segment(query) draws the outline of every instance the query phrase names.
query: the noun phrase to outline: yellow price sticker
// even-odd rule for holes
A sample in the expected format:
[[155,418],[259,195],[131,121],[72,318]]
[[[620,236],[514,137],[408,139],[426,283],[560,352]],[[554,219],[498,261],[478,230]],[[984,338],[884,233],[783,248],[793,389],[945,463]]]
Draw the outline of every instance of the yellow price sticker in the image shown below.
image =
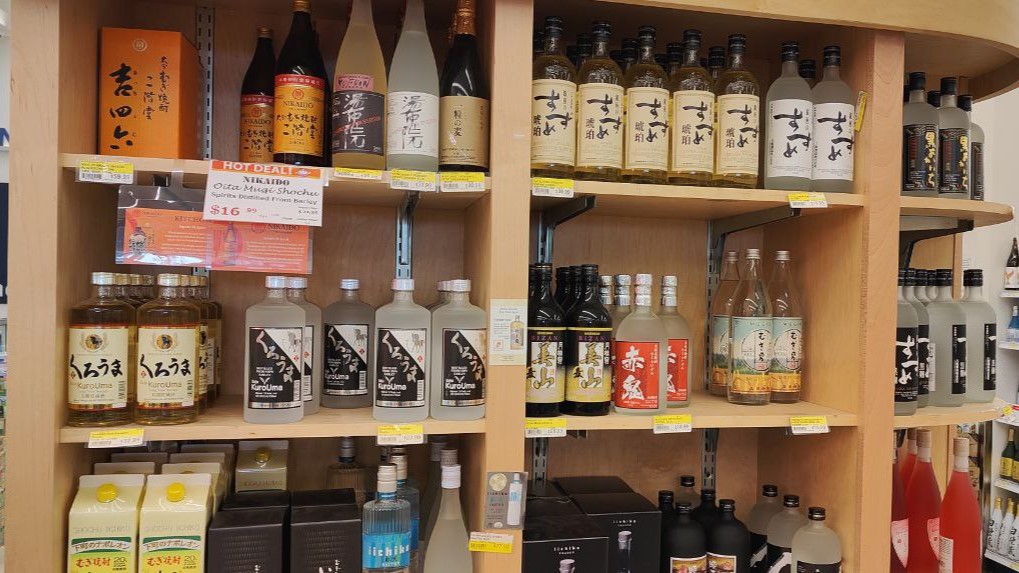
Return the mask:
[[532,180],[532,196],[539,196],[561,198],[573,198],[574,194],[574,181],[571,179],[567,179],[540,177],[534,177]]
[[333,177],[340,178],[376,181],[381,181],[383,177],[383,172],[380,170],[365,169],[345,168],[337,167],[333,169]]
[[816,192],[792,192],[787,195],[790,207],[797,208],[827,208],[828,206],[824,193]]
[[1004,417],[1011,416],[1015,410],[1015,406],[1011,405],[1005,405],[1002,409],[1002,416]]
[[90,448],[103,448],[126,447],[142,445],[144,442],[144,428],[119,428],[121,429],[101,430],[97,430],[90,432],[88,446]]
[[384,424],[377,427],[377,445],[399,445],[420,444],[424,443],[424,437],[423,426],[420,424]]
[[512,553],[513,547],[513,536],[508,534],[491,533],[483,532],[471,532],[468,547],[469,551],[474,552],[481,552],[507,554]]
[[692,431],[692,416],[688,414],[671,414],[667,415],[658,415],[653,417],[653,434],[676,433],[686,433]]
[[854,126],[854,131],[858,133],[861,129],[863,124],[863,120],[869,95],[867,91],[860,91],[858,94],[858,98],[856,106],[856,116]]
[[791,433],[795,435],[820,434],[830,432],[826,416],[795,416],[790,418]]
[[397,169],[390,172],[390,188],[395,189],[413,191],[433,192],[436,191],[436,173],[419,171]]
[[443,192],[482,192],[486,190],[485,174],[481,172],[440,172],[439,176],[440,180],[440,190]]
[[525,438],[563,437],[566,435],[567,421],[561,418],[526,418],[525,423]]
[[133,163],[122,161],[89,160],[79,162],[77,173],[77,179],[81,182],[121,184],[134,184],[134,168]]

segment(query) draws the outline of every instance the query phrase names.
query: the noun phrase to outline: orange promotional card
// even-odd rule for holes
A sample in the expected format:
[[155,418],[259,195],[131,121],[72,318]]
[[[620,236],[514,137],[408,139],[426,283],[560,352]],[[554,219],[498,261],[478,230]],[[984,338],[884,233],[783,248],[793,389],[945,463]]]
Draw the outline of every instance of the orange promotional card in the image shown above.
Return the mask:
[[271,272],[302,274],[310,274],[310,232],[308,226],[276,224],[212,221],[206,221],[211,231],[212,253],[211,266],[212,270]]
[[209,222],[203,220],[201,211],[190,211],[135,207],[124,210],[123,260],[117,260],[125,264],[175,265],[204,267],[208,265],[208,248],[207,241]]

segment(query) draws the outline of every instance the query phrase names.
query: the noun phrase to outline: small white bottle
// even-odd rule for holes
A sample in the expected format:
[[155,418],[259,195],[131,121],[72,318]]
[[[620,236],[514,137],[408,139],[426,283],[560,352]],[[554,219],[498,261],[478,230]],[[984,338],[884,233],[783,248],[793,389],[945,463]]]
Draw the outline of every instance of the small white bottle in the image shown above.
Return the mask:
[[410,422],[421,421],[428,417],[429,366],[427,360],[429,356],[431,315],[428,310],[413,301],[414,279],[398,278],[392,281],[393,301],[379,308],[376,312],[374,361],[375,365],[375,391],[373,415],[377,420],[389,422]]
[[514,473],[509,488],[509,493],[506,524],[509,526],[519,526],[521,521],[522,505],[524,501],[522,497],[523,487],[519,473]]
[[287,300],[301,307],[305,313],[305,320],[302,361],[302,394],[304,414],[309,415],[319,412],[321,396],[323,360],[322,311],[318,306],[306,300],[307,278],[303,277],[287,277]]
[[1002,498],[997,496],[994,506],[994,510],[988,523],[987,530],[987,534],[985,546],[990,549],[996,549],[1001,530],[1003,517],[1002,510]]
[[340,285],[341,292],[340,299],[326,307],[323,312],[323,371],[322,406],[329,408],[358,408],[371,406],[373,401],[374,367],[373,355],[374,343],[375,309],[358,298],[359,283],[358,279],[342,279]]
[[432,345],[431,380],[431,417],[441,420],[474,420],[484,417],[486,393],[487,325],[487,312],[472,304],[469,299],[471,284],[469,280],[448,280],[449,301],[432,312],[432,333],[436,338]]
[[286,295],[286,276],[267,276],[265,282],[268,294],[264,300],[248,308],[246,314],[244,416],[245,422],[265,424],[299,422],[303,417],[302,380],[302,358],[305,317],[305,311],[300,307],[288,301]]

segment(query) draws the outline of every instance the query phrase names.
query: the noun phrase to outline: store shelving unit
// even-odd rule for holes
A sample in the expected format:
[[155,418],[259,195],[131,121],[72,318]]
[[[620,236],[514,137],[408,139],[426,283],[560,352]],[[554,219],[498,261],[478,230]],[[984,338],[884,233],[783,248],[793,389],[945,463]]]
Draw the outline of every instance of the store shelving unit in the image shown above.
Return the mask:
[[[1019,83],[1019,6],[1005,0],[993,0],[979,10],[963,0],[942,3],[935,12],[921,0],[803,1],[706,0],[479,0],[479,32],[492,89],[492,162],[486,193],[423,195],[415,217],[414,268],[422,303],[429,303],[435,280],[461,275],[474,280],[474,302],[486,307],[495,299],[525,300],[531,219],[567,200],[529,197],[530,36],[535,22],[552,12],[566,16],[569,36],[596,19],[611,20],[619,37],[649,21],[664,30],[703,29],[706,45],[719,44],[731,31],[748,34],[752,68],[764,89],[778,73],[778,43],[795,38],[812,54],[831,42],[843,46],[843,78],[870,97],[856,143],[855,194],[827,196],[828,208],[791,210],[786,192],[577,182],[575,195],[594,198],[594,208],[555,231],[555,265],[598,262],[607,273],[679,274],[681,310],[694,330],[691,353],[696,380],[703,380],[704,315],[710,251],[751,247],[792,250],[796,282],[801,286],[808,336],[803,403],[742,408],[698,393],[689,409],[694,430],[691,434],[653,435],[648,417],[566,418],[572,437],[549,440],[549,476],[585,473],[619,473],[647,496],[672,485],[677,474],[699,472],[704,429],[718,429],[717,488],[740,501],[743,516],[761,483],[771,482],[829,509],[830,522],[843,539],[846,573],[887,571],[887,528],[890,509],[888,439],[892,428],[990,420],[1000,405],[925,410],[903,421],[891,415],[897,233],[901,216],[920,217],[934,227],[957,228],[959,220],[982,226],[1012,219],[1006,205],[899,197],[902,76],[907,69],[926,69],[932,86],[942,74],[967,76],[969,92],[982,99],[1009,89]],[[10,317],[9,503],[8,564],[11,571],[64,569],[65,517],[77,477],[88,470],[94,454],[82,446],[88,431],[64,427],[66,310],[87,292],[88,271],[112,269],[115,187],[75,182],[76,163],[95,154],[97,40],[100,26],[152,27],[194,34],[197,10],[211,7],[215,15],[212,157],[236,160],[237,93],[259,24],[286,31],[290,18],[287,0],[14,0],[12,131],[27,134],[11,154],[11,287],[18,295]],[[329,179],[324,227],[316,230],[309,299],[331,301],[340,276],[359,276],[364,299],[376,305],[389,299],[397,208],[405,197],[386,183]],[[524,366],[490,366],[487,418],[481,422],[424,422],[424,432],[459,434],[465,473],[465,498],[472,529],[479,529],[486,471],[522,471],[530,466],[524,427]],[[228,398],[191,426],[145,429],[149,439],[298,438],[298,456],[325,455],[329,441],[300,439],[377,433],[368,411],[320,413],[292,426],[244,425],[237,404]],[[225,303],[228,329],[262,293],[261,276],[215,272],[213,297]],[[346,26],[343,2],[322,0],[313,7],[329,70]],[[208,162],[132,158],[139,179],[181,170],[188,185],[203,185]],[[917,263],[957,266],[952,239],[920,242],[912,256]],[[385,54],[391,53],[401,1],[375,0],[375,14]],[[453,0],[427,2],[436,54],[442,59]],[[495,573],[520,571],[520,536],[511,554],[476,554],[476,572]],[[791,416],[825,416],[831,432],[813,436],[787,436]],[[241,342],[227,335],[226,394],[239,394]]]
[[992,561],[1010,569],[1019,571],[1019,563],[989,550],[985,552],[984,556]]

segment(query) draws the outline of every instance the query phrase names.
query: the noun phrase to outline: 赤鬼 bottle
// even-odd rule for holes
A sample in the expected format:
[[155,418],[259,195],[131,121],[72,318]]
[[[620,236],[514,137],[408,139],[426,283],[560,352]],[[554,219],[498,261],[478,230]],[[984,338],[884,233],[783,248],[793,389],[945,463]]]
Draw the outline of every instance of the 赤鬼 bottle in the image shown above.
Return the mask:
[[439,150],[439,169],[443,171],[487,171],[489,163],[489,124],[490,96],[486,70],[481,64],[475,30],[475,0],[457,0],[452,31],[453,40],[440,77]]
[[758,501],[751,510],[747,525],[751,540],[750,573],[765,573],[769,570],[768,565],[768,528],[773,517],[782,510],[783,506],[782,502],[778,496],[778,486],[767,484],[762,487],[762,494]]
[[405,500],[410,504],[411,522],[410,534],[411,546],[410,565],[412,573],[419,571],[421,565],[420,558],[420,490],[408,484],[407,454],[392,454],[388,461],[396,466],[397,487],[396,494],[397,499]]
[[707,551],[708,569],[712,571],[731,571],[736,572],[749,570],[750,546],[750,536],[744,524],[735,517],[735,501],[730,499],[722,499],[719,503],[719,511],[717,519],[713,525],[705,528],[707,533]]
[[535,289],[528,306],[527,383],[525,409],[526,417],[550,417],[559,415],[561,402],[565,399],[565,381],[564,354],[566,325],[564,312],[552,296],[551,287],[551,264],[540,263],[534,266],[535,280]]
[[714,166],[715,142],[714,118],[716,105],[713,80],[707,70],[700,65],[699,51],[701,44],[701,31],[692,29],[684,30],[683,40],[676,64],[677,68],[669,77],[672,102],[672,131],[671,154],[669,166],[669,183],[683,185],[710,185]]
[[472,304],[469,299],[471,284],[470,280],[451,280],[448,303],[435,309],[432,315],[432,331],[436,339],[432,345],[431,370],[432,380],[430,413],[433,418],[441,420],[472,420],[484,417],[487,388],[487,312]]
[[265,163],[273,163],[274,101],[274,81],[276,61],[273,45],[273,32],[271,28],[260,27],[257,31],[256,49],[243,79],[240,98],[239,145],[239,158],[240,162]]
[[623,181],[638,183],[667,183],[669,152],[669,82],[664,70],[655,60],[656,30],[654,26],[641,26],[638,31],[639,48],[637,61],[626,70],[625,79],[626,90],[625,99],[626,110],[624,115],[625,127],[624,162],[622,176]]
[[966,315],[966,359],[967,373],[966,402],[990,402],[994,400],[996,392],[996,383],[997,319],[995,311],[986,301],[983,294],[983,272],[979,269],[964,270],[963,282],[965,290],[964,298],[958,303]]
[[337,58],[332,95],[331,149],[333,167],[372,169],[380,170],[385,168],[387,74],[385,64],[373,21],[371,0],[353,0],[350,18]]
[[359,505],[364,503],[367,486],[366,479],[366,469],[356,461],[356,443],[354,437],[344,436],[341,440],[340,450],[338,460],[327,467],[327,488],[332,489],[350,488],[354,490],[356,500]]
[[545,21],[545,43],[542,53],[534,60],[532,72],[531,131],[531,174],[535,177],[550,177],[573,178],[576,160],[576,146],[577,122],[575,117],[577,90],[575,66],[564,56],[562,43],[563,23],[562,17],[548,16]]
[[692,369],[690,365],[690,342],[692,332],[687,320],[677,311],[677,298],[678,278],[673,275],[662,276],[662,291],[659,317],[665,326],[668,337],[667,404],[671,407],[681,407],[689,404],[692,387]]
[[813,151],[811,191],[849,193],[853,192],[855,130],[855,97],[853,92],[840,77],[841,51],[839,46],[826,46],[823,51],[823,79],[815,85],[812,91],[814,105],[813,116]]
[[297,422],[303,418],[303,344],[305,327],[307,323],[304,309],[288,300],[286,291],[287,279],[281,276],[269,276],[265,278],[266,298],[246,310],[244,417],[246,422],[267,424]]
[[984,147],[985,137],[982,127],[972,121],[972,109],[973,99],[971,95],[961,95],[958,99],[958,107],[966,112],[967,116],[970,120],[970,149],[969,153],[970,165],[969,169],[970,181],[970,198],[974,200],[985,200],[985,174],[984,163],[985,151]]
[[940,174],[939,196],[944,197],[970,199],[970,123],[968,114],[957,106],[957,90],[958,80],[954,77],[943,77],[941,81],[941,93],[939,110]]
[[841,541],[837,534],[825,525],[826,513],[825,509],[821,507],[809,507],[808,512],[808,524],[797,531],[792,540],[792,565],[790,571],[818,573],[837,573],[841,571],[842,555]]
[[905,300],[911,304],[917,316],[916,354],[917,366],[917,407],[922,408],[928,406],[929,398],[930,355],[929,350],[930,324],[929,315],[925,306],[917,297],[918,269],[907,269],[903,292]]
[[807,525],[808,521],[799,509],[799,496],[788,494],[783,497],[783,508],[774,515],[769,523],[767,538],[769,571],[781,571],[788,566],[791,572],[792,556],[792,545],[793,537],[801,527]]
[[799,46],[797,42],[784,42],[781,47],[781,74],[768,89],[766,100],[764,183],[765,189],[808,190],[811,184],[812,153],[813,103],[811,88],[799,74],[798,66]]
[[68,426],[107,426],[131,423],[135,395],[136,312],[132,305],[112,295],[113,273],[95,272],[91,274],[92,296],[71,308],[68,331]]
[[930,350],[932,370],[930,377],[930,404],[937,406],[959,406],[964,403],[968,378],[967,374],[966,355],[967,338],[965,314],[952,297],[953,270],[949,269],[938,269],[936,273],[937,297],[927,307],[930,318]]
[[731,342],[730,325],[735,293],[740,279],[738,264],[738,255],[736,251],[727,251],[724,257],[724,265],[720,275],[720,280],[712,297],[711,304],[711,313],[709,318],[710,358],[708,377],[709,392],[716,396],[726,396],[729,373],[729,350]]
[[726,187],[752,188],[758,184],[760,139],[760,105],[759,86],[755,77],[745,66],[746,38],[743,34],[731,34],[729,38],[728,63],[726,70],[719,75],[715,88],[717,103],[716,153],[713,179],[714,185]]
[[908,98],[903,107],[903,168],[902,195],[936,197],[940,185],[939,164],[939,136],[938,131],[939,121],[938,110],[925,100],[925,89],[926,77],[924,72],[909,73]]
[[771,298],[772,316],[772,356],[768,374],[771,402],[790,403],[799,401],[802,389],[802,370],[805,350],[804,343],[803,314],[798,294],[793,283],[790,267],[790,251],[776,251],[772,274],[767,285],[767,290]]
[[897,319],[896,338],[894,396],[894,415],[910,415],[916,412],[917,407],[919,354],[917,342],[918,336],[918,317],[915,309],[905,298],[906,281],[907,269],[898,269],[898,276]]
[[373,398],[375,363],[373,359],[374,344],[375,310],[372,306],[360,300],[358,295],[360,283],[357,279],[342,279],[340,283],[340,299],[323,309],[323,350],[322,355],[323,383],[321,405],[328,408],[357,408],[371,406]]
[[561,412],[576,415],[600,416],[608,414],[612,400],[612,390],[610,382],[612,319],[599,300],[598,293],[599,280],[598,265],[586,264],[582,266],[580,294],[567,316],[566,344],[564,351],[564,359],[567,379],[565,399],[561,406]]
[[414,279],[398,278],[392,281],[393,301],[376,310],[374,343],[375,381],[375,398],[373,414],[377,420],[391,422],[410,422],[423,420],[428,417],[429,366],[427,360],[429,356],[431,313],[413,301]]
[[274,131],[272,139],[275,162],[296,165],[320,166],[327,163],[324,157],[327,104],[326,99],[328,77],[324,68],[310,14],[310,0],[293,0],[293,17],[291,27],[277,60],[274,83]]
[[676,571],[707,572],[707,543],[706,534],[703,527],[692,518],[692,508],[690,502],[684,501],[677,504],[674,517],[663,531],[661,553],[661,571]]
[[306,299],[307,285],[307,277],[287,277],[287,299],[291,302],[302,308],[305,314],[305,322],[302,352],[302,395],[304,414],[309,415],[319,411],[323,374],[323,325],[321,308]]
[[652,276],[648,274],[637,274],[635,278],[635,310],[624,319],[616,332],[616,361],[614,365],[614,406],[616,412],[624,414],[657,414],[666,410],[669,336],[663,320],[653,313],[651,306],[651,294]]
[[407,0],[401,32],[389,69],[386,126],[387,131],[386,148],[386,169],[402,169],[431,172],[438,171],[439,153],[439,86],[438,73],[426,26],[423,0]]
[[982,556],[981,552],[982,520],[981,511],[971,480],[969,470],[969,439],[965,437],[953,438],[953,470],[942,502],[939,533],[940,537],[940,553],[941,571],[977,571],[981,569]]
[[733,298],[729,358],[730,369],[727,386],[728,398],[731,403],[758,405],[767,404],[770,399],[770,389],[768,373],[771,361],[772,343],[772,306],[766,285],[759,277],[760,254],[758,249],[746,249],[744,272]]
[[362,514],[362,572],[367,573],[391,573],[395,572],[408,573],[411,565],[411,507],[407,500],[397,498],[397,470],[394,464],[381,464],[378,469],[378,479],[375,499],[365,503]]
[[589,180],[618,181],[623,166],[624,132],[623,122],[624,114],[624,101],[623,72],[609,56],[608,45],[611,35],[611,25],[606,22],[595,22],[593,30],[593,51],[591,56],[585,60],[578,73],[578,129],[576,178]]
[[472,557],[468,547],[468,537],[460,502],[460,481],[461,465],[452,464],[441,467],[441,496],[437,511],[438,516],[433,529],[427,539],[427,552],[423,566],[424,573],[471,573],[473,569]]

